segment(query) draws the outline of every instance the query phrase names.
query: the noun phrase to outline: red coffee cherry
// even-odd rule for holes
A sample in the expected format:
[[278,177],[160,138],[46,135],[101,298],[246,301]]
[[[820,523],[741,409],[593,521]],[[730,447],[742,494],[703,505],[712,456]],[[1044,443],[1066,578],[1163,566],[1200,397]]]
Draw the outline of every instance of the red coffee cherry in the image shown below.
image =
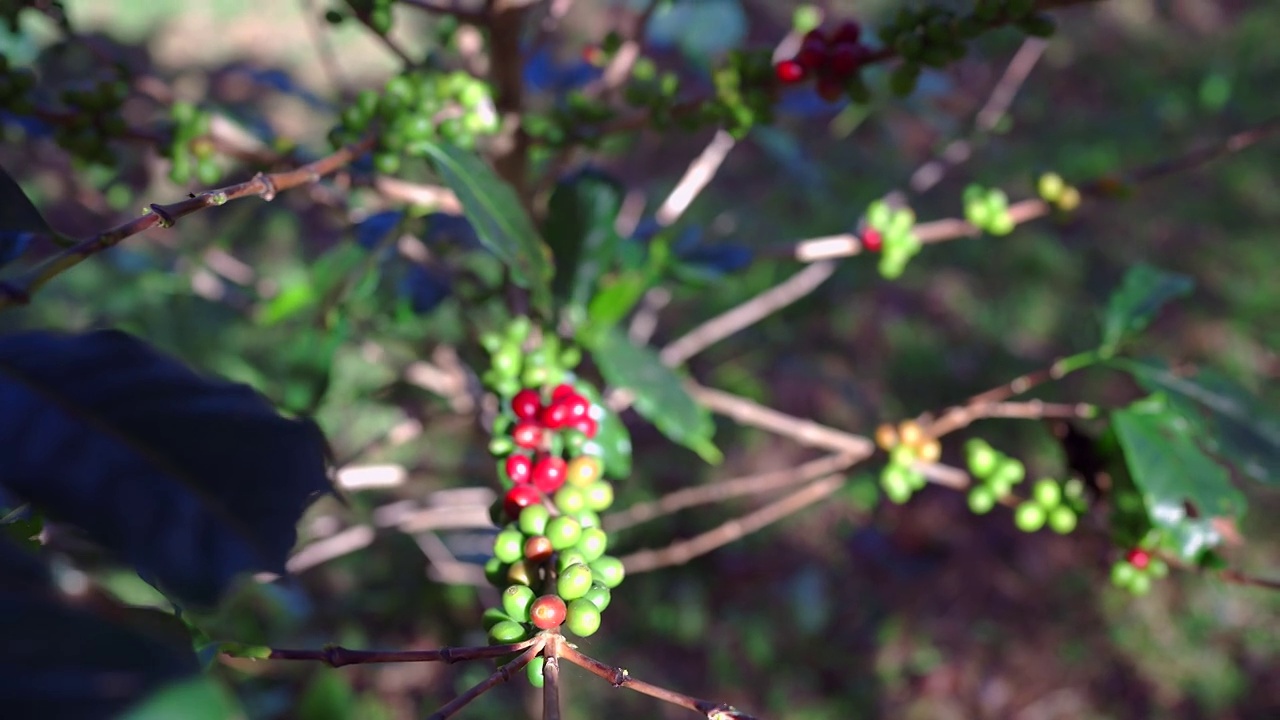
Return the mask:
[[565,484],[567,473],[567,463],[562,457],[546,456],[539,459],[533,466],[531,474],[531,481],[536,488],[547,495],[553,493]]
[[552,391],[551,396],[552,401],[557,401],[577,395],[576,389],[571,385],[567,383],[558,384]]
[[505,468],[507,475],[512,482],[518,485],[530,482],[533,468],[533,463],[528,456],[520,454],[514,454],[507,457],[505,464]]
[[807,72],[804,66],[798,60],[784,60],[775,65],[775,75],[780,84],[787,85],[797,84],[807,78]]
[[1131,565],[1140,570],[1145,569],[1149,566],[1151,559],[1150,553],[1144,550],[1135,548],[1131,550],[1127,553],[1126,559]]
[[567,609],[565,602],[556,595],[543,595],[535,600],[530,607],[530,619],[533,625],[543,630],[549,630],[560,626],[564,621]]
[[537,448],[541,444],[543,437],[543,429],[537,422],[526,420],[517,423],[513,429],[511,435],[512,439],[518,447],[529,449]]
[[835,46],[831,51],[828,58],[828,69],[833,75],[842,80],[848,79],[856,72],[863,62],[865,55],[862,46],[850,43],[844,43]]
[[569,408],[563,400],[554,401],[543,409],[540,415],[540,420],[543,426],[552,430],[558,430],[564,428],[570,419]]
[[504,497],[504,510],[511,521],[517,521],[523,508],[542,502],[542,494],[535,486],[528,484],[522,484],[511,488]]
[[824,100],[830,103],[839,100],[844,94],[844,86],[841,80],[832,76],[820,76],[816,84],[816,90],[818,95]]
[[853,44],[857,43],[860,38],[861,28],[859,24],[855,21],[850,20],[843,23],[834,31],[831,37],[832,44],[839,44],[844,43]]
[[531,420],[537,417],[542,407],[541,399],[539,395],[535,390],[526,388],[516,393],[511,402],[513,411],[517,418],[521,420]]
[[[863,233],[861,239],[863,249],[868,252],[881,252],[883,245],[883,237],[879,230],[872,228],[867,228]],[[878,432],[877,437],[880,437]]]
[[573,421],[569,427],[580,432],[589,439],[594,438],[598,430],[598,424],[596,420],[588,416],[583,416]]

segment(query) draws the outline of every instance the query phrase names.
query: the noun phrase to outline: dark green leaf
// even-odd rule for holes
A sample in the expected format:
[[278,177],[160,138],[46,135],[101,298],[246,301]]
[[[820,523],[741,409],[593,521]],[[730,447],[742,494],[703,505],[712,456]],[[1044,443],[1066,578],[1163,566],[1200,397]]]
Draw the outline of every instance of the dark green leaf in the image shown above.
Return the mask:
[[[1204,550],[1219,544],[1221,537],[1210,520],[1215,517],[1239,518],[1244,512],[1246,499],[1231,483],[1228,472],[1198,447],[1193,436],[1193,426],[1171,409],[1162,395],[1154,395],[1113,413],[1112,418],[1116,436],[1123,450],[1130,474],[1144,501],[1152,523],[1170,535],[1178,552],[1186,559],[1193,560]],[[1195,512],[1195,518],[1188,511],[1188,505]]]
[[1102,350],[1105,355],[1113,355],[1125,338],[1144,329],[1161,307],[1174,298],[1189,294],[1194,286],[1192,279],[1183,275],[1163,271],[1145,264],[1140,264],[1131,268],[1126,274],[1120,287],[1111,295],[1103,322]]
[[710,413],[689,395],[679,374],[667,367],[651,349],[634,346],[623,333],[610,329],[601,332],[591,350],[594,359],[606,381],[612,386],[630,391],[634,396],[634,408],[672,440],[693,450],[709,463],[718,463],[723,457],[712,441],[715,428]]
[[1203,370],[1190,377],[1182,377],[1157,364],[1116,358],[1111,364],[1130,373],[1149,391],[1166,391],[1172,408],[1200,429],[1199,440],[1204,447],[1254,480],[1272,485],[1280,484],[1280,416],[1259,404],[1250,392],[1228,378],[1210,370]]
[[214,604],[238,573],[262,570],[283,573],[286,556],[296,541],[295,524],[313,497],[328,490],[327,443],[313,422],[282,418],[263,397],[248,387],[201,376],[124,332],[104,331],[78,335],[32,332],[0,337],[0,485],[55,519],[75,525],[126,560],[165,591],[196,606]]
[[195,674],[200,670],[183,625],[173,615],[149,609],[113,607],[99,603],[71,605],[54,587],[49,573],[40,558],[0,538],[0,661],[0,715],[7,718],[74,718],[78,720],[96,720],[116,717],[120,711],[166,683]]
[[650,286],[650,281],[646,274],[641,272],[627,272],[615,276],[602,286],[591,300],[587,313],[591,325],[600,328],[611,327],[623,320],[644,295]]
[[244,713],[232,695],[211,677],[202,676],[165,686],[123,715],[120,720],[173,720],[178,717],[184,720],[232,720],[244,717]]
[[549,201],[548,215],[544,233],[554,255],[556,271],[553,289],[559,300],[572,306],[585,307],[600,276],[609,269],[622,240],[615,229],[615,221],[622,202],[622,188],[615,182],[597,172],[582,172],[558,184]]
[[[40,235],[54,235],[55,233],[18,184],[4,169],[0,167],[0,232],[9,233],[32,233]],[[0,247],[0,256],[4,255],[4,248]]]
[[515,192],[475,155],[449,145],[427,145],[427,151],[438,174],[457,196],[467,217],[473,225],[481,242],[509,267],[514,283],[530,291],[536,306],[544,312],[549,311],[552,270],[550,251],[538,234]]

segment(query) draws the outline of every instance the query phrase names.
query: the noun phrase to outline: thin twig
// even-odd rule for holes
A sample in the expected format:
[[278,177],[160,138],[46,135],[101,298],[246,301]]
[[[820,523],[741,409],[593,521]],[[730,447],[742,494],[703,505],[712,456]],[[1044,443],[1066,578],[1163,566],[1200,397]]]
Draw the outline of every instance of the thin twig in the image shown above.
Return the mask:
[[534,638],[533,644],[516,658],[501,667],[486,679],[475,685],[435,712],[428,716],[428,720],[445,720],[489,690],[511,679],[512,674],[521,670],[541,651],[546,641],[545,636],[539,635]]
[[375,141],[371,138],[341,149],[330,155],[291,171],[269,174],[259,173],[248,181],[199,194],[186,200],[166,205],[152,204],[142,216],[98,234],[58,253],[8,283],[0,283],[0,309],[17,304],[29,304],[32,295],[50,280],[86,259],[115,245],[127,238],[155,227],[171,227],[178,219],[202,210],[223,205],[230,201],[250,197],[259,197],[270,202],[279,192],[303,185],[317,182],[323,177],[347,165],[369,150]]
[[936,422],[927,424],[925,430],[929,436],[937,438],[961,429],[978,420],[993,418],[1020,419],[1042,419],[1055,418],[1088,419],[1097,416],[1098,410],[1096,406],[1086,403],[1047,403],[1040,400],[1032,400],[1021,402],[996,402],[962,406],[949,411]]
[[965,161],[971,156],[975,140],[989,134],[1006,114],[1014,99],[1047,47],[1047,41],[1041,38],[1029,37],[1022,44],[993,88],[987,100],[975,116],[973,125],[977,138],[959,138],[949,143],[939,155],[919,167],[910,177],[909,186],[914,193],[923,193],[935,186],[945,175],[948,170]]
[[[542,638],[536,637],[519,643],[500,645],[461,647],[448,647],[431,650],[384,651],[378,650],[353,650],[338,646],[328,646],[319,650],[297,649],[272,649],[266,659],[277,660],[312,661],[321,662],[335,668],[357,664],[415,662],[443,662],[447,664],[498,657],[528,649],[541,649]],[[226,653],[234,658],[235,653]]]
[[559,649],[560,657],[588,671],[609,682],[616,688],[626,688],[701,714],[709,720],[757,720],[752,716],[737,710],[728,704],[699,699],[673,691],[636,679],[625,669],[608,665],[582,653],[567,643],[562,643]]
[[1280,590],[1280,580],[1255,577],[1236,570],[1221,570],[1218,575],[1226,582],[1239,585],[1263,588],[1271,590]]
[[[1105,176],[1077,185],[1080,194],[1093,199],[1115,198],[1118,189],[1133,186],[1162,177],[1195,169],[1224,156],[1236,153],[1280,132],[1280,116],[1233,134],[1210,146],[1194,150],[1180,157],[1139,167],[1120,176]],[[856,235],[847,233],[790,242],[763,249],[756,255],[761,258],[786,258],[806,262],[818,262],[856,255],[862,252],[862,245]],[[947,218],[917,224],[912,231],[925,245],[968,237],[979,237],[983,231],[965,220],[957,218]],[[1053,210],[1052,206],[1037,197],[1012,203],[1008,209],[1009,217],[1018,225],[1049,215]]]
[[675,542],[661,549],[639,551],[623,557],[622,561],[627,574],[634,574],[686,563],[693,559],[740,539],[788,516],[833,494],[845,484],[845,478],[833,475],[819,480],[741,517],[728,521],[713,529],[687,539]]
[[764,493],[808,482],[822,476],[847,469],[857,461],[854,457],[846,454],[836,454],[825,456],[793,467],[716,482],[707,485],[684,488],[652,501],[633,504],[625,510],[604,517],[604,527],[611,532],[620,530],[689,508],[721,501],[740,496]]
[[736,140],[727,132],[720,128],[702,152],[692,161],[675,187],[656,212],[655,219],[658,224],[664,227],[674,224],[715,176],[729,153],[736,144]]
[[561,715],[559,663],[562,649],[565,644],[562,634],[551,634],[543,650],[544,662],[542,674],[543,678],[543,720],[560,720]]
[[670,366],[677,366],[714,344],[795,302],[812,292],[834,273],[837,264],[831,262],[812,264],[781,283],[732,309],[700,324],[662,349],[660,356],[664,363]]
[[875,452],[875,445],[869,438],[835,429],[806,419],[785,414],[745,398],[712,388],[690,384],[689,393],[700,403],[712,411],[745,425],[758,428],[796,441],[801,444],[851,456],[854,462],[867,458]]

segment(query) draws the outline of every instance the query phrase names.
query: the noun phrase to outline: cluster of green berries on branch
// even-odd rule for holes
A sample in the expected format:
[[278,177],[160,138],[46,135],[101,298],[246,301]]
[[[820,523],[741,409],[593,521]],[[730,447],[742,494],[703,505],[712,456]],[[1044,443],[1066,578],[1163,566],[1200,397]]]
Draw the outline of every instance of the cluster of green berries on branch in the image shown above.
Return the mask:
[[[600,515],[614,503],[614,486],[605,476],[603,449],[597,441],[608,411],[598,400],[598,391],[569,372],[579,356],[572,348],[560,348],[555,335],[544,331],[540,338],[532,333],[529,321],[520,318],[502,333],[485,337],[492,367],[484,376],[493,390],[515,378],[533,379],[502,399],[489,448],[496,459],[503,493],[491,508],[491,518],[499,528],[485,572],[491,583],[502,588],[502,606],[485,612],[485,627],[493,643],[518,643],[539,631],[563,629],[579,637],[591,636],[600,628],[601,616],[625,574],[621,560],[608,554],[609,538],[602,527]],[[541,685],[541,663],[529,665],[529,681]],[[532,341],[537,341],[537,350],[523,350]],[[527,361],[536,355],[542,359],[535,364]],[[561,360],[573,361],[568,368]]]
[[1056,533],[1067,535],[1077,527],[1079,517],[1087,508],[1084,498],[1084,487],[1082,482],[1074,478],[1063,483],[1051,478],[1042,478],[1033,485],[1031,497],[1021,503],[1015,508],[1014,517],[1015,525],[1025,532],[1035,532],[1046,525]]
[[855,102],[864,103],[869,99],[869,93],[859,74],[862,68],[875,53],[860,41],[862,28],[856,21],[846,21],[829,34],[817,27],[804,35],[800,48],[793,57],[779,62],[774,66],[775,77],[782,85],[793,85],[812,80],[818,95],[830,103],[845,95]]
[[1165,561],[1152,553],[1150,549],[1139,547],[1128,550],[1124,557],[1113,564],[1111,571],[1111,579],[1113,584],[1136,595],[1145,595],[1151,590],[1153,580],[1165,577],[1168,573],[1169,567]]
[[963,194],[964,212],[966,220],[976,227],[994,236],[1003,236],[1009,234],[1017,226],[1009,211],[1008,197],[1005,192],[997,188],[986,188],[977,184],[970,184],[965,189]]
[[916,216],[910,208],[894,208],[882,200],[876,200],[869,205],[865,215],[864,227],[861,234],[864,250],[881,253],[877,268],[884,279],[896,279],[902,275],[908,262],[923,249],[923,244],[914,231]]
[[995,505],[1008,496],[1014,487],[1025,480],[1026,472],[1023,463],[992,448],[985,440],[975,438],[968,441],[965,446],[966,461],[969,471],[978,482],[969,490],[968,501],[970,509],[976,514],[985,514],[993,509]]
[[887,497],[893,502],[901,504],[909,500],[914,493],[924,488],[927,483],[926,475],[917,467],[917,463],[934,463],[940,459],[941,447],[937,439],[927,436],[919,424],[909,419],[896,426],[885,424],[880,426],[875,433],[876,443],[890,455],[890,460],[881,473],[880,484]]
[[1056,173],[1044,173],[1037,179],[1037,191],[1041,198],[1060,212],[1069,212],[1076,209],[1081,204],[1082,196],[1078,188],[1067,184],[1061,176]]
[[376,133],[377,143],[373,153],[374,166],[379,172],[390,174],[399,172],[404,157],[424,157],[430,146],[442,140],[467,149],[475,147],[479,138],[495,134],[500,129],[489,84],[461,71],[446,73],[423,71],[398,75],[388,80],[381,93],[370,90],[362,91],[342,113],[340,124],[330,132],[329,139],[335,148],[358,142],[371,132]]

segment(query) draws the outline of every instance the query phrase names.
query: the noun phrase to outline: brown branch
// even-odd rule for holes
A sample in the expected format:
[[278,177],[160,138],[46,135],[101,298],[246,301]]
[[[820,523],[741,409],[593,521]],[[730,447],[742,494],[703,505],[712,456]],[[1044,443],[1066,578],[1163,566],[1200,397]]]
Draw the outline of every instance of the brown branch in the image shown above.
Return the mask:
[[560,720],[561,716],[559,664],[562,650],[565,644],[563,636],[558,634],[550,634],[543,652],[544,660],[543,673],[543,720]]
[[250,197],[259,197],[269,202],[280,192],[303,185],[317,182],[323,177],[347,165],[372,148],[374,140],[370,138],[291,171],[269,174],[258,173],[249,181],[201,193],[183,201],[166,205],[151,204],[143,215],[63,250],[9,282],[0,283],[0,309],[29,303],[32,295],[53,278],[90,257],[114,246],[125,239],[155,227],[171,227],[178,219],[205,209],[223,205],[230,201]]
[[[501,645],[445,648],[431,650],[407,651],[355,650],[338,646],[328,646],[319,650],[297,649],[272,649],[266,660],[293,660],[321,662],[335,668],[357,664],[413,662],[443,662],[447,664],[499,657],[526,649],[541,649],[542,638],[535,638],[518,643]],[[225,653],[229,656],[235,657],[234,653]]]
[[495,109],[501,119],[504,132],[494,140],[494,165],[500,176],[515,188],[527,204],[528,200],[525,196],[530,140],[520,121],[524,105],[523,59],[521,55],[523,22],[529,3],[525,0],[491,0],[480,23],[488,30],[489,75],[495,91]]
[[833,475],[817,481],[797,491],[741,517],[727,522],[711,530],[656,550],[642,550],[623,557],[622,561],[627,574],[635,574],[684,563],[742,538],[832,495],[846,483],[843,477]]
[[[1083,196],[1094,199],[1108,199],[1116,197],[1117,189],[1138,184],[1176,173],[1190,171],[1221,157],[1241,151],[1280,131],[1280,116],[1233,134],[1210,146],[1194,150],[1180,157],[1139,167],[1119,177],[1103,176],[1076,186]],[[757,255],[762,258],[784,258],[807,262],[823,261],[860,254],[863,248],[856,235],[846,233],[791,242],[764,249]],[[982,230],[962,219],[947,218],[918,224],[912,229],[920,241],[927,244],[980,236]],[[1007,211],[1016,226],[1049,215],[1054,208],[1038,197],[1013,203]]]
[[711,720],[757,720],[752,716],[737,710],[728,704],[699,699],[673,691],[636,679],[626,669],[610,666],[580,652],[569,643],[563,643],[558,648],[559,656],[609,682],[616,688],[626,688],[698,713]]
[[714,344],[795,302],[812,292],[834,273],[836,267],[835,263],[814,263],[780,283],[730,310],[700,324],[663,348],[660,355],[664,363],[670,366],[677,366]]
[[813,421],[788,415],[764,406],[745,398],[707,387],[690,384],[689,389],[691,395],[710,410],[748,426],[755,427],[783,437],[788,437],[804,445],[850,455],[855,462],[867,458],[875,452],[875,444],[868,438],[822,425]]
[[924,429],[930,437],[938,438],[961,429],[978,420],[995,418],[1016,419],[1043,419],[1052,418],[1089,419],[1097,416],[1098,410],[1096,406],[1085,403],[1047,403],[1040,400],[1032,400],[1023,402],[1002,402],[967,405],[952,409],[936,422],[927,424]]
[[435,712],[428,716],[428,720],[446,720],[481,695],[500,684],[507,682],[511,678],[512,674],[521,670],[542,650],[546,642],[546,637],[540,634],[532,640],[532,644],[519,656],[501,667],[486,679],[475,685]]
[[1243,573],[1243,572],[1228,569],[1219,572],[1219,577],[1226,582],[1239,585],[1262,588],[1272,590],[1280,590],[1280,580],[1261,578]]
[[969,158],[976,140],[989,134],[1007,113],[1010,106],[1049,44],[1043,38],[1029,37],[1022,44],[993,88],[987,100],[974,117],[972,138],[959,138],[949,143],[939,155],[919,167],[910,177],[909,186],[914,193],[924,193],[941,181],[948,171]]
[[740,496],[764,493],[811,481],[819,477],[844,470],[856,463],[855,457],[844,454],[835,454],[822,457],[797,466],[712,483],[708,485],[685,488],[668,494],[656,500],[634,504],[623,511],[611,514],[604,518],[604,527],[611,532],[620,530],[689,508],[721,501]]

